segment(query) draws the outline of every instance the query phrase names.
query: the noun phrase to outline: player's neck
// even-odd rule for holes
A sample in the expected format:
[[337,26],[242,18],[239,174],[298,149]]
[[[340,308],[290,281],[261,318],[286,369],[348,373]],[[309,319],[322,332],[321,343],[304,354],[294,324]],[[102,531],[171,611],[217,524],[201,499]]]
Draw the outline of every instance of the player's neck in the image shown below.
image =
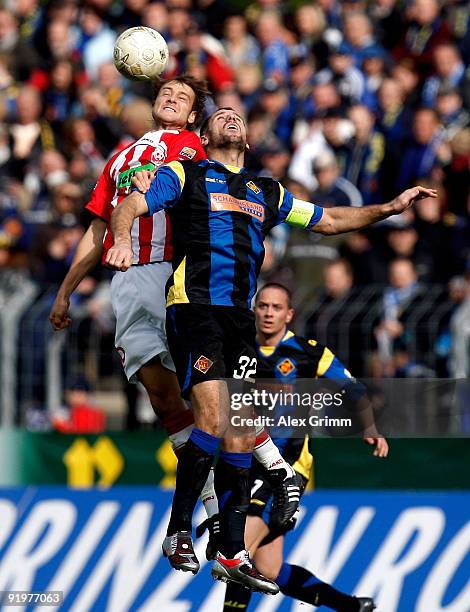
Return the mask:
[[153,130],[157,131],[161,130],[165,130],[180,131],[186,129],[186,126],[174,125],[176,124],[161,122],[155,122]]
[[207,152],[208,158],[228,166],[234,166],[239,168],[243,167],[244,163],[244,151],[241,151],[233,149],[224,149],[212,148],[208,147]]
[[265,346],[274,347],[278,345],[285,335],[287,331],[287,327],[283,327],[279,332],[272,334],[266,334],[258,331],[257,336],[257,340],[260,346]]

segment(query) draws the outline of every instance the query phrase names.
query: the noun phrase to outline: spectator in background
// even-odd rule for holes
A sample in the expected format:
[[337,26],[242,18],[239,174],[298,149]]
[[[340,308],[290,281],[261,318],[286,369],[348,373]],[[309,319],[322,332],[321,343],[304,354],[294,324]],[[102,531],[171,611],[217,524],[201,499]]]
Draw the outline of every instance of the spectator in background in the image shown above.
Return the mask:
[[275,136],[271,141],[265,144],[258,153],[261,161],[261,169],[258,173],[259,175],[272,178],[284,184],[290,157],[288,149]]
[[443,86],[450,88],[457,88],[461,86],[466,79],[465,72],[465,66],[462,61],[456,45],[449,42],[444,44],[437,45],[433,51],[433,58],[434,74],[426,79],[423,86],[422,97],[422,101],[424,105],[432,107],[436,101],[439,89]]
[[77,118],[68,121],[64,125],[63,135],[65,146],[69,155],[72,156],[77,153],[81,153],[87,157],[92,167],[94,172],[98,172],[102,170],[105,162],[104,156],[100,149],[101,145],[97,141],[96,134],[91,124],[87,119]]
[[398,189],[404,188],[408,185],[416,183],[417,179],[421,177],[430,177],[433,170],[439,162],[438,155],[438,150],[442,140],[441,127],[437,113],[434,109],[426,108],[421,108],[414,113],[412,129],[413,141],[404,149],[398,182]]
[[401,339],[405,343],[404,333],[405,329],[404,322],[405,311],[412,301],[422,293],[423,289],[418,282],[417,274],[412,261],[404,257],[393,260],[389,268],[389,278],[390,286],[385,289],[383,296],[383,314],[382,319],[375,331],[378,347],[379,356],[384,368],[385,375],[391,376],[395,374],[393,360],[394,343]]
[[381,186],[381,172],[385,154],[385,139],[382,133],[375,129],[375,119],[373,114],[366,106],[360,105],[350,106],[348,116],[354,127],[354,135],[348,144],[349,152],[345,169],[343,174],[351,183],[357,187],[362,195],[363,204],[371,204],[381,201],[383,197]]
[[0,52],[8,54],[10,58],[10,66],[14,79],[20,81],[26,81],[29,77],[33,68],[39,64],[39,57],[34,47],[28,42],[20,37],[18,20],[14,13],[1,7],[0,12]]
[[37,163],[40,155],[43,150],[54,148],[55,142],[54,134],[49,123],[41,119],[42,107],[40,95],[34,87],[25,86],[20,89],[16,102],[16,119],[9,128],[11,155],[9,162],[9,170],[13,176],[23,180],[28,164]]
[[313,170],[316,176],[318,183],[318,187],[312,194],[310,200],[323,207],[346,206],[362,206],[363,202],[361,194],[355,186],[348,180],[340,176],[339,168],[335,157],[332,152],[327,151],[318,156],[313,165]]
[[295,117],[295,103],[287,87],[278,83],[271,79],[264,82],[259,101],[259,108],[270,118],[270,129],[282,143],[286,147],[289,145]]
[[427,75],[431,71],[433,54],[436,47],[440,44],[449,41],[451,37],[450,29],[441,16],[441,9],[437,0],[412,0],[406,15],[408,21],[408,25],[403,35],[402,41],[393,51],[394,55],[397,60],[406,57],[413,59],[417,64],[420,73]]
[[375,40],[371,21],[366,14],[360,11],[355,10],[344,16],[344,34],[346,43],[350,46],[350,51],[354,59],[357,66],[361,66],[366,55],[373,48],[379,46]]
[[247,32],[247,25],[245,17],[241,15],[231,15],[225,20],[224,27],[224,38],[222,41],[226,55],[230,58],[230,64],[237,74],[237,76],[242,66],[253,64],[257,64],[260,58],[260,48],[255,38]]
[[463,103],[461,95],[457,89],[442,86],[438,92],[435,108],[439,114],[441,122],[444,128],[444,138],[447,143],[460,131],[469,126],[470,122],[470,115],[469,111],[463,108]]
[[327,22],[322,8],[317,4],[304,4],[297,9],[294,16],[296,28],[299,34],[299,42],[315,59],[316,64],[321,68],[326,67],[329,49],[326,39],[326,30]]
[[374,25],[374,28],[382,45],[388,50],[393,49],[400,41],[404,26],[404,21],[402,12],[401,12],[398,0],[376,0],[369,6],[370,16]]
[[328,59],[329,66],[318,72],[315,78],[315,83],[333,83],[345,104],[357,103],[362,99],[365,89],[365,81],[363,73],[355,66],[351,49],[347,44],[343,43],[337,48],[332,50]]
[[284,31],[280,15],[276,11],[270,10],[261,13],[256,24],[256,35],[261,45],[262,51],[261,57],[263,72],[266,79],[272,79],[280,83],[288,83],[290,74],[289,50],[284,38]]
[[373,47],[363,53],[362,70],[365,76],[365,89],[361,100],[371,111],[376,112],[378,109],[378,92],[386,77],[386,73],[387,57],[384,51],[378,47]]
[[98,10],[89,5],[83,8],[80,17],[80,23],[82,30],[80,39],[78,43],[78,47],[81,53],[87,74],[92,81],[98,79],[98,69],[101,64],[112,60],[113,54],[113,50],[116,37],[115,33],[110,29],[103,19]]

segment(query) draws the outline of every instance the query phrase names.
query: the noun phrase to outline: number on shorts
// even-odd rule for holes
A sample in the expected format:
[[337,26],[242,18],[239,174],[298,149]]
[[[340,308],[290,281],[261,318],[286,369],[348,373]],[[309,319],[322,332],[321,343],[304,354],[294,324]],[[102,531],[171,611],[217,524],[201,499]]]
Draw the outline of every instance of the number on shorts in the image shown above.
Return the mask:
[[251,358],[245,355],[240,356],[238,364],[239,368],[234,370],[233,374],[233,378],[238,379],[242,379],[249,378],[256,375],[257,363],[257,358]]
[[253,498],[256,492],[261,488],[264,483],[264,481],[260,479],[255,479],[254,484],[251,490],[251,498]]

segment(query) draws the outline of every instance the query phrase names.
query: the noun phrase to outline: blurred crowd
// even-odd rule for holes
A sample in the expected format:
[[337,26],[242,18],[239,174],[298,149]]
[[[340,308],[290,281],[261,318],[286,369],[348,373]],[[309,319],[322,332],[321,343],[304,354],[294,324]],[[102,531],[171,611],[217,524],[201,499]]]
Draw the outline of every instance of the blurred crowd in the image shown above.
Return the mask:
[[[351,234],[338,245],[324,273],[323,288],[312,316],[314,321],[327,301],[335,298],[334,266],[348,289],[373,283],[384,285],[381,320],[374,333],[386,375],[398,373],[389,360],[403,340],[402,311],[418,294],[425,295],[427,283],[442,284],[457,310],[470,299],[470,207],[469,192],[470,126],[470,6],[466,0],[319,0],[307,2],[221,0],[84,0],[5,0],[0,13],[0,270],[23,270],[44,290],[59,286],[88,221],[82,210],[108,157],[151,128],[152,86],[124,79],[112,65],[114,38],[127,27],[145,25],[157,29],[169,43],[170,57],[166,78],[184,72],[207,80],[213,95],[206,112],[218,106],[230,106],[246,115],[250,147],[249,168],[282,181],[298,197],[327,206],[362,206],[391,199],[401,190],[418,183],[438,189],[439,199],[423,201],[413,210],[369,231]],[[90,304],[90,312],[107,330],[110,324],[101,301],[110,274],[101,268],[79,286],[76,301]],[[296,232],[276,231],[267,242],[266,279],[281,274],[287,245],[297,240]]]

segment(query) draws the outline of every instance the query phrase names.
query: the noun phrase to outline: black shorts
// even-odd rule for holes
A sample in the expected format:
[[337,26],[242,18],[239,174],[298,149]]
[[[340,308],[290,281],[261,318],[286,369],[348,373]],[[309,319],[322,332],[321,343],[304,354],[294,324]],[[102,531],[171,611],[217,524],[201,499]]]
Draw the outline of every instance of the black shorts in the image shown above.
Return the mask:
[[215,306],[196,304],[177,304],[167,308],[166,326],[169,349],[174,362],[183,397],[188,398],[192,387],[204,381],[235,378],[239,380],[256,378],[256,333],[254,315],[251,310],[237,307]]
[[[270,525],[271,512],[273,497],[273,492],[272,487],[266,477],[266,470],[256,461],[254,461],[251,473],[251,484],[252,484],[250,505],[248,511],[248,516],[257,516],[262,519],[266,525]],[[290,521],[286,526],[274,529],[271,528],[269,534],[260,542],[259,547],[268,544],[278,537],[287,533],[295,527],[295,521]],[[305,486],[307,483],[306,478],[304,480]],[[301,495],[303,494],[303,490],[301,490]]]

